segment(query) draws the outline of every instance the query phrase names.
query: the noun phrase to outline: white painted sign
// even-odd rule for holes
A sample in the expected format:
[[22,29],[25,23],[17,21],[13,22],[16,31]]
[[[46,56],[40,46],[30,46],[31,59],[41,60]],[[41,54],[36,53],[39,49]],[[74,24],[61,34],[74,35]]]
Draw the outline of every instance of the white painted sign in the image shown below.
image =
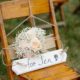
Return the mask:
[[33,58],[27,59],[29,58],[26,58],[18,60],[13,61],[12,68],[13,71],[18,75],[28,72],[36,70],[47,67],[57,64],[64,62],[66,62],[67,56],[66,52],[65,52],[61,49],[53,51],[52,51],[45,53]]

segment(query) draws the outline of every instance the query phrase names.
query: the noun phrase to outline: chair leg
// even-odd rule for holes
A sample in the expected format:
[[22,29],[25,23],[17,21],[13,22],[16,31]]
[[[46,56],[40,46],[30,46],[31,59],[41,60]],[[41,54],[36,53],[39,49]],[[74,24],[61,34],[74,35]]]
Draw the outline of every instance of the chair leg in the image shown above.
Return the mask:
[[[65,20],[64,11],[62,6],[60,6],[60,13],[61,21],[65,22]],[[64,26],[65,28],[65,25]]]
[[9,77],[10,80],[14,80],[14,74],[11,69],[11,67],[7,67],[7,70]]
[[60,10],[61,20],[64,21],[65,21],[64,13],[63,8],[64,7],[60,6]]

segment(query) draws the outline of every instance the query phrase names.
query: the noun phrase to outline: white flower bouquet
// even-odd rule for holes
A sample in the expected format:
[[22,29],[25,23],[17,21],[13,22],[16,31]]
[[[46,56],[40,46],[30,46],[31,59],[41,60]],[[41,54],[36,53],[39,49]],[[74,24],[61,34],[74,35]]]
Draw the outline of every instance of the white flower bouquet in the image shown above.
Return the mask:
[[23,57],[21,58],[28,57],[29,58],[39,54],[41,54],[45,51],[44,48],[45,35],[45,31],[43,29],[34,27],[32,28],[27,28],[23,29],[20,33],[17,34],[15,38],[15,41],[12,45],[13,50],[14,48],[16,55],[17,53],[18,58],[19,58]]

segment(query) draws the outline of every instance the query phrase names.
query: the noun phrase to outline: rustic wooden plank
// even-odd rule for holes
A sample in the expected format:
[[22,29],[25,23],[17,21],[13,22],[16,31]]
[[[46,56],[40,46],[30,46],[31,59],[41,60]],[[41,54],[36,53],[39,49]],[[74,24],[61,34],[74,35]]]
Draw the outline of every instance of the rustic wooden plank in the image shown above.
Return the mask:
[[[34,75],[35,74],[31,75],[28,75],[31,77],[35,80],[47,78],[51,76],[53,76],[55,79],[55,74],[63,73],[69,69],[66,69],[66,68],[62,66],[63,69],[59,69],[62,67],[60,66],[57,67],[57,68],[53,67],[47,68],[40,72],[39,70],[39,74],[38,72]],[[38,74],[38,76],[35,77],[35,75],[37,75]],[[53,69],[55,68],[55,70]],[[54,72],[54,73],[53,74],[53,72]]]
[[[40,70],[37,70],[32,72],[26,73],[26,74],[23,74],[21,76],[23,76],[24,78],[26,78],[26,76],[29,76],[30,78],[35,78],[38,79],[38,78],[41,78],[44,77],[45,74],[44,74],[46,72],[46,70],[48,71],[49,70],[53,69],[53,71],[55,71],[59,69],[59,67],[63,67],[63,65],[61,64],[60,65],[57,65],[53,67],[53,66],[51,66],[47,68],[41,69]],[[36,76],[37,74],[38,76]],[[35,76],[36,76],[36,77]]]
[[[42,69],[35,71],[31,72],[21,75],[22,77],[27,78],[27,76],[34,80],[50,80],[51,77],[51,80],[59,80],[57,79],[62,80],[71,80],[78,77],[78,74],[74,71],[72,71],[74,70],[68,67],[68,66],[63,63],[61,64],[60,64],[53,66],[43,69]],[[37,75],[37,76],[36,77],[36,75]]]
[[[53,76],[46,78],[40,80],[78,80],[74,78],[78,77],[77,74],[71,73],[73,74],[66,74],[65,72],[66,76],[62,76],[58,77]],[[69,73],[69,72],[68,71],[68,73]]]
[[[17,0],[13,1],[9,1],[3,2],[1,4],[2,9],[3,19],[8,19],[20,17],[28,16],[29,14],[29,9],[27,0]],[[35,14],[48,13],[49,12],[48,1],[49,0],[31,0],[32,9],[32,13]],[[59,3],[63,3],[67,1],[68,0],[53,0],[53,2]]]

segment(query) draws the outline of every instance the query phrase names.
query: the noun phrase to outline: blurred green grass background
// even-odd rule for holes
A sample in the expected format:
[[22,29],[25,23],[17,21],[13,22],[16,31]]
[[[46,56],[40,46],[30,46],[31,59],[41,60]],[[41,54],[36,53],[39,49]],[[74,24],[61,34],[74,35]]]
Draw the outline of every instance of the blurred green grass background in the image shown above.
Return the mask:
[[[68,62],[67,60],[68,65],[72,67],[78,71],[80,71],[80,15],[75,14],[77,15],[72,14],[72,13],[75,8],[79,3],[79,0],[69,0],[69,2],[64,5],[65,19],[66,23],[66,27],[65,28],[63,27],[59,27],[59,28],[61,39],[64,45],[64,47],[69,47],[69,49],[67,53],[68,53]],[[6,68],[2,63],[2,59],[0,56],[0,77],[4,79],[2,80],[8,80],[7,77],[6,72]],[[18,21],[20,20],[12,20],[11,22],[7,22],[5,25],[6,27],[5,28],[8,33],[11,27],[9,26],[13,26],[10,24],[14,24],[14,25],[18,24]],[[6,1],[4,0],[0,0],[1,1]],[[1,48],[1,44],[0,46]]]

